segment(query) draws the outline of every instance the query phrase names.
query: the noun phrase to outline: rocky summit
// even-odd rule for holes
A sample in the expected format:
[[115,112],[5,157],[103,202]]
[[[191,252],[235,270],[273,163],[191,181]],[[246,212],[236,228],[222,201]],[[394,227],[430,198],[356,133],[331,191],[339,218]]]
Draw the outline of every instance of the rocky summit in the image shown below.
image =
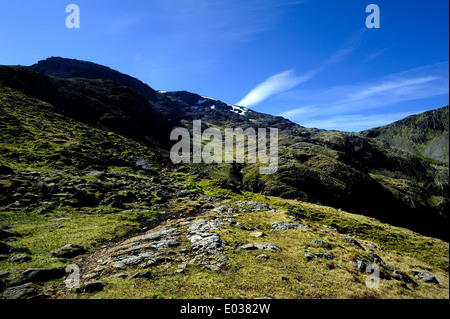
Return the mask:
[[[448,191],[448,106],[404,119],[390,125],[358,133],[351,133],[305,128],[281,117],[261,113],[186,91],[173,92],[157,91],[139,80],[98,64],[70,59],[52,57],[30,66],[0,66],[0,294],[3,299],[48,298],[109,298],[126,299],[149,298],[346,298],[350,299],[449,298]],[[254,127],[277,128],[279,133],[278,169],[274,174],[260,175],[258,163],[172,163],[169,154],[171,147],[170,132],[177,127],[191,130],[193,120],[201,120],[202,130],[213,126],[222,132],[229,127],[249,128]]]

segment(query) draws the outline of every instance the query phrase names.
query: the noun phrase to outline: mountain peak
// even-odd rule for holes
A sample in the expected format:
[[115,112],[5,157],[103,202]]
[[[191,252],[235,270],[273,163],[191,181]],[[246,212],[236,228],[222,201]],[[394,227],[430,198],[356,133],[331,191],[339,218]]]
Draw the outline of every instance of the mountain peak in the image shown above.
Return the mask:
[[133,89],[137,92],[143,95],[149,100],[154,101],[157,99],[157,92],[149,86],[141,81],[135,78],[105,66],[91,62],[59,57],[51,57],[30,66],[32,68],[46,75],[62,78],[75,78],[98,79],[110,80]]

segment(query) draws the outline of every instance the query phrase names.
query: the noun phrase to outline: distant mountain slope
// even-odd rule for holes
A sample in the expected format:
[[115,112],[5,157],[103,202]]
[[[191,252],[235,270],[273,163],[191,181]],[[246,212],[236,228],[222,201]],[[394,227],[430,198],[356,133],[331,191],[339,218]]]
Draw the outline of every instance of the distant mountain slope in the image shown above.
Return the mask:
[[113,81],[101,79],[71,78],[66,79],[47,76],[29,67],[15,66],[0,66],[0,81],[6,86],[19,90],[29,96],[53,105],[63,114],[77,120],[97,127],[114,131],[142,142],[152,139],[161,143],[167,142],[171,127],[165,117],[155,110],[152,103],[144,96],[132,89]]
[[[417,156],[389,146],[385,141],[356,134],[305,128],[281,117],[260,113],[186,91],[175,92],[153,91],[156,95],[151,99],[127,85],[124,74],[112,80],[111,74],[118,75],[117,71],[88,62],[51,58],[46,64],[54,68],[41,68],[42,72],[29,67],[0,66],[0,81],[5,88],[11,88],[23,94],[53,106],[55,111],[69,118],[100,129],[117,133],[154,150],[166,156],[170,148],[175,142],[169,140],[170,132],[176,125],[192,130],[192,120],[202,120],[202,128],[215,127],[223,132],[225,128],[279,128],[279,170],[273,175],[259,175],[259,164],[224,163],[205,165],[188,164],[181,167],[168,163],[160,164],[171,169],[181,168],[192,173],[201,173],[210,179],[220,179],[232,182],[239,188],[261,194],[324,204],[359,214],[374,217],[394,225],[399,225],[435,237],[448,239],[448,167],[428,162]],[[33,158],[28,165],[35,167],[40,165],[39,158]],[[0,158],[8,165],[9,158],[0,153]],[[20,100],[13,104],[20,108]],[[64,78],[45,75],[60,75]],[[45,117],[45,112],[39,115]]]
[[417,115],[413,115],[399,121],[380,127],[361,132],[361,135],[371,138],[376,138],[384,140],[390,145],[419,156],[423,158],[442,162],[449,163],[449,105],[441,108],[425,112]]

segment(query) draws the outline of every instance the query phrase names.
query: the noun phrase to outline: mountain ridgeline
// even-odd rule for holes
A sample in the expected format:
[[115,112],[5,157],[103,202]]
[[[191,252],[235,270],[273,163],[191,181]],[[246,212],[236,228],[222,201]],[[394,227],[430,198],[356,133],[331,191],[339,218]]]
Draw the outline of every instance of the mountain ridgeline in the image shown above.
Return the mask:
[[[337,132],[303,127],[284,118],[261,113],[186,91],[176,92],[156,91],[137,79],[94,63],[60,58],[50,58],[29,67],[19,66],[0,66],[0,93],[9,98],[2,100],[21,108],[19,97],[44,105],[67,121],[67,126],[77,123],[124,137],[132,145],[144,145],[152,154],[139,153],[154,162],[156,166],[187,170],[193,174],[223,181],[237,192],[243,190],[288,199],[295,199],[340,208],[349,212],[368,216],[430,236],[448,240],[448,155],[449,106],[404,119],[386,126],[358,133]],[[181,126],[191,130],[193,120],[201,120],[203,128],[214,127],[223,130],[228,127],[279,128],[279,169],[273,175],[259,175],[259,164],[247,164],[173,165],[168,158],[170,147],[174,142],[169,140],[171,129]],[[43,166],[49,169],[85,170],[93,168],[93,164],[81,160],[86,151],[68,144],[52,151],[52,161],[44,159],[45,155],[20,156],[16,148],[3,148],[0,159],[8,167]],[[107,141],[98,141],[94,148],[117,165],[126,166],[129,160],[125,154],[118,152],[121,143],[113,145]],[[12,129],[22,125],[4,105],[0,104],[1,130],[9,134],[9,140],[21,132]],[[0,136],[2,143],[8,143],[8,139]]]
[[449,163],[449,105],[441,108],[425,112],[417,115],[413,115],[399,121],[380,127],[361,132],[362,135],[371,138],[376,138],[384,140],[390,145],[401,149],[405,151],[416,155],[427,160]]

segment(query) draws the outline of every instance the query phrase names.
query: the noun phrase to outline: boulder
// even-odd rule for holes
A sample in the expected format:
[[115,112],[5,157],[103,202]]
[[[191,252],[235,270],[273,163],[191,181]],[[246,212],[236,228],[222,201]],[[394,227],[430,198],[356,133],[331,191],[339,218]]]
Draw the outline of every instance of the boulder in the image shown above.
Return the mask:
[[0,175],[10,175],[14,174],[14,171],[10,168],[6,166],[2,165],[0,165]]
[[334,259],[334,256],[331,255],[327,253],[318,253],[314,256],[317,258],[324,258],[329,260]]
[[52,256],[60,258],[72,258],[85,253],[86,252],[84,248],[78,245],[71,244],[67,244],[60,248],[61,249],[54,250],[50,252]]
[[264,243],[255,243],[253,244],[247,244],[240,246],[240,249],[247,250],[256,250],[258,249],[272,251],[280,251],[281,249],[277,246],[272,244]]
[[132,161],[133,165],[136,169],[142,170],[146,172],[156,173],[156,171],[153,167],[145,158],[138,156],[131,156],[129,159]]
[[83,291],[87,293],[97,292],[102,291],[107,284],[106,282],[100,281],[94,281],[92,282],[88,282],[84,283],[83,287]]
[[309,252],[305,252],[305,256],[307,260],[311,260],[316,257],[315,256],[315,255]]
[[15,252],[22,253],[28,253],[30,252],[28,248],[24,247],[18,247],[12,246],[2,242],[0,242],[0,254],[10,254]]
[[241,208],[250,208],[250,210],[255,211],[270,210],[274,210],[269,205],[256,202],[249,201],[246,201],[242,202],[238,202],[237,205]]
[[24,299],[32,297],[37,295],[38,291],[36,287],[31,283],[27,283],[22,285],[7,288],[3,293],[3,298],[8,299]]
[[365,250],[362,246],[356,239],[349,237],[343,237],[344,240],[350,243],[355,246],[355,247],[360,249]]
[[277,221],[271,224],[273,229],[278,230],[283,230],[294,229],[305,228],[305,226],[300,224],[287,222]]
[[26,270],[21,273],[25,276],[26,281],[35,282],[45,282],[54,279],[56,279],[64,277],[65,273],[65,269],[63,268],[51,268],[53,269],[45,268],[30,268]]
[[331,245],[319,239],[314,239],[313,241],[312,239],[312,244],[317,245],[315,246],[320,246],[324,248],[331,249]]
[[255,237],[263,237],[264,235],[264,233],[262,232],[261,232],[256,231],[252,232],[248,235]]
[[9,230],[6,230],[0,227],[0,239],[4,239],[12,237],[18,236],[18,235],[8,231]]
[[27,255],[21,254],[17,254],[19,255],[15,255],[10,258],[9,261],[15,263],[19,263],[28,262],[32,260],[32,257],[31,257]]
[[426,271],[411,271],[412,274],[418,279],[426,283],[433,283],[437,284],[439,283],[435,276],[431,273]]

